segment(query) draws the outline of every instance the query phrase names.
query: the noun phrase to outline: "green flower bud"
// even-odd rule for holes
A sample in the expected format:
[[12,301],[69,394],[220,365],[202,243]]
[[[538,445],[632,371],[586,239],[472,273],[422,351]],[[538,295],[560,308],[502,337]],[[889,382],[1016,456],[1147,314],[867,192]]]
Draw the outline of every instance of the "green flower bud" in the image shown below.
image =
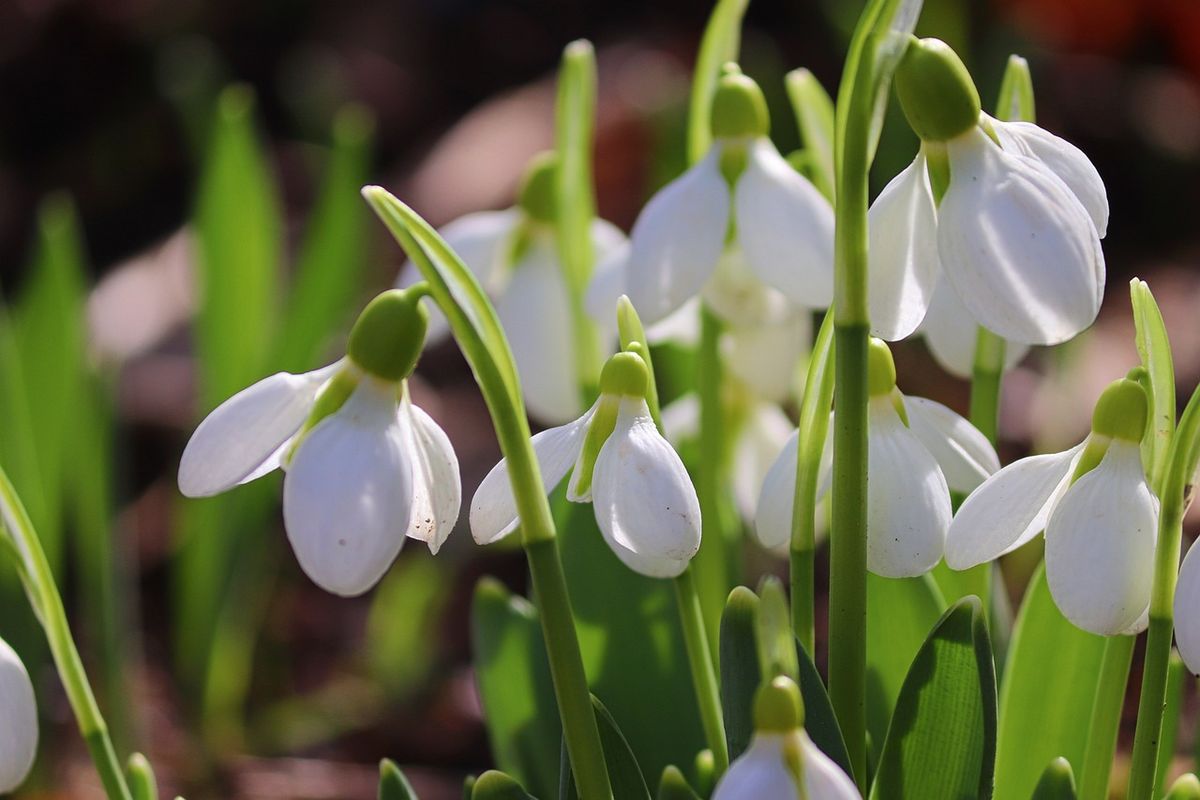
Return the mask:
[[801,728],[804,723],[804,711],[802,697],[796,683],[786,676],[779,676],[770,682],[759,687],[754,700],[754,729],[759,732],[787,733]]
[[557,215],[557,190],[558,156],[553,152],[548,151],[535,156],[527,166],[518,195],[518,205],[529,218],[540,222],[553,223]]
[[766,136],[770,125],[769,114],[764,95],[756,82],[743,74],[735,64],[728,64],[716,88],[711,109],[711,133],[716,139]]
[[347,353],[352,362],[366,373],[385,381],[401,381],[411,374],[423,348],[429,315],[419,302],[426,292],[425,284],[418,284],[405,290],[391,290],[383,292],[370,302],[360,315],[350,333]]
[[626,351],[615,354],[607,361],[602,370],[600,378],[600,390],[602,394],[620,396],[645,397],[649,384],[649,374],[643,359],[635,353]]
[[890,394],[896,385],[896,372],[894,362],[888,344],[877,338],[871,336],[868,346],[868,391],[870,396],[875,397]]
[[937,39],[918,39],[914,37],[907,48],[896,70],[894,84],[904,113],[913,131],[924,141],[944,141],[957,137],[977,124],[981,110],[981,104],[978,92],[963,62],[949,46]]
[[1195,800],[1200,799],[1200,782],[1195,774],[1187,773],[1177,779],[1163,800]]
[[1091,429],[1098,435],[1140,443],[1145,432],[1148,418],[1148,404],[1146,392],[1137,381],[1124,378],[1113,382],[1104,390],[1095,407]]

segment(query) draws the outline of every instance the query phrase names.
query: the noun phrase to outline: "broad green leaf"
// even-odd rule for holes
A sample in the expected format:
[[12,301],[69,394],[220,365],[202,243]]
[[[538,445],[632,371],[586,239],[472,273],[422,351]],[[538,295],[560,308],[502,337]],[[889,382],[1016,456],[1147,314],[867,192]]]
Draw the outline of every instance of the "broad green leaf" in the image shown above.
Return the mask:
[[1169,662],[1167,683],[1165,695],[1166,706],[1163,714],[1161,736],[1158,753],[1158,762],[1155,774],[1159,777],[1161,784],[1160,791],[1167,791],[1166,781],[1170,770],[1170,765],[1175,753],[1183,701],[1183,693],[1188,670],[1176,651],[1172,651]]
[[1066,759],[1059,757],[1050,762],[1042,774],[1031,796],[1031,800],[1076,800],[1076,787],[1073,772],[1070,764]]
[[721,698],[730,760],[736,759],[746,750],[753,735],[753,702],[755,693],[764,678],[758,638],[760,599],[746,587],[738,586],[729,595],[720,625],[719,653]]
[[380,779],[378,791],[378,800],[418,800],[418,796],[411,786],[406,777],[396,764],[389,759],[384,759],[380,765]]
[[850,758],[825,686],[815,665],[801,643],[796,639],[796,645],[799,667],[799,678],[798,682],[803,698],[805,713],[805,729],[812,740],[824,753],[840,765],[847,774],[851,773]]
[[[650,800],[650,793],[637,759],[621,729],[600,700],[593,694],[592,700],[614,798],[628,798],[632,800]],[[570,770],[561,768],[559,797],[565,800],[577,800],[578,796]],[[561,749],[565,754],[565,743]]]
[[158,796],[157,787],[154,772],[150,763],[142,753],[134,753],[128,760],[126,768],[126,775],[133,800],[157,800]]
[[471,796],[473,800],[537,800],[534,796],[527,793],[519,782],[505,773],[495,770],[489,770],[478,777],[473,786]]
[[558,785],[558,754],[561,731],[544,644],[535,609],[525,599],[512,595],[494,579],[484,578],[477,585],[472,606],[472,646],[477,683],[494,756],[498,766],[515,776],[539,797],[552,797]]
[[829,95],[810,71],[801,67],[786,74],[785,81],[787,91],[805,150],[810,156],[814,184],[823,195],[832,202],[835,178],[834,171],[834,134],[835,116],[833,102]]
[[367,212],[361,204],[358,192],[368,176],[375,121],[368,110],[352,104],[339,112],[333,123],[333,138],[319,194],[308,221],[299,252],[278,343],[279,356],[271,361],[270,369],[297,372],[312,369],[329,339],[348,324],[353,303],[359,291],[367,259]]
[[1136,344],[1142,364],[1149,376],[1149,390],[1151,405],[1151,434],[1143,444],[1143,458],[1148,467],[1149,484],[1157,491],[1161,491],[1168,450],[1175,428],[1176,402],[1172,354],[1161,314],[1147,283],[1135,278],[1130,283],[1131,299],[1136,330]]
[[696,793],[678,768],[672,765],[667,767],[662,774],[657,792],[655,796],[656,800],[701,800],[700,796]]
[[1044,568],[1040,567],[1029,585],[1014,627],[1000,692],[1000,724],[997,743],[995,800],[1028,800],[1046,764],[1058,756],[1074,764],[1083,764],[1088,729],[1105,647],[1105,638],[1081,631],[1065,619],[1054,604],[1045,579]]
[[986,798],[991,797],[996,739],[996,690],[992,655],[982,603],[972,596],[958,602],[946,612],[916,656],[897,701],[872,786],[871,797],[882,800],[893,798],[954,799],[969,797]]
[[916,578],[890,579],[867,573],[867,727],[872,743],[872,752],[879,754],[895,704],[914,658],[947,605],[929,575]]
[[717,0],[706,27],[701,43],[693,75],[688,122],[687,142],[688,162],[694,164],[701,160],[708,151],[711,144],[711,108],[713,98],[723,65],[738,59],[741,36],[741,23],[750,0]]

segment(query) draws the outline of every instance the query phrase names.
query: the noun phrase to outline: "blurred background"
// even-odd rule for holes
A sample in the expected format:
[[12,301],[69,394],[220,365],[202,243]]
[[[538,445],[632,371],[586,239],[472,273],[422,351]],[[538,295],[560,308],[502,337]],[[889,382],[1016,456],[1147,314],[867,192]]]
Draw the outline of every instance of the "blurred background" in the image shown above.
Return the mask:
[[[529,157],[553,145],[554,73],[564,44],[580,36],[594,41],[600,66],[595,178],[599,213],[627,230],[650,191],[681,171],[689,73],[710,6],[682,0],[575,2],[543,0],[258,0],[5,0],[0,7],[0,336],[0,456],[44,538],[119,750],[142,749],[155,765],[166,797],[308,799],[373,797],[379,758],[397,759],[425,798],[458,797],[463,777],[493,764],[470,663],[470,592],[484,573],[524,591],[520,553],[477,549],[463,521],[437,560],[410,544],[377,591],[351,602],[325,595],[303,578],[282,536],[277,477],[209,502],[184,502],[174,484],[179,454],[197,420],[220,400],[270,371],[311,369],[337,357],[356,309],[393,281],[404,257],[357,195],[359,185],[380,182],[437,226],[470,211],[508,206]],[[1200,375],[1200,6],[1191,0],[927,0],[919,32],[944,38],[965,57],[990,108],[1009,52],[1030,60],[1041,124],[1087,151],[1107,183],[1113,217],[1107,238],[1108,297],[1096,328],[1054,352],[1034,352],[1006,381],[1001,423],[1002,459],[1075,443],[1087,429],[1087,410],[1104,385],[1137,363],[1126,283],[1135,274],[1149,281],[1164,311],[1184,400]],[[742,64],[769,95],[775,140],[785,153],[799,141],[782,87],[785,71],[804,65],[833,93],[858,2],[754,0],[747,14]],[[20,797],[101,797],[41,636],[11,575],[0,578],[0,631],[29,664],[45,719],[38,770]],[[457,348],[443,343],[425,354],[415,382],[417,401],[445,427],[461,459],[466,498],[499,455],[485,409]],[[966,410],[967,385],[941,372],[918,340],[896,348],[901,387]],[[876,162],[877,188],[912,158],[916,142],[894,113]],[[783,570],[783,564],[759,552],[747,562],[757,571]],[[1190,721],[1176,749],[1192,747]]]

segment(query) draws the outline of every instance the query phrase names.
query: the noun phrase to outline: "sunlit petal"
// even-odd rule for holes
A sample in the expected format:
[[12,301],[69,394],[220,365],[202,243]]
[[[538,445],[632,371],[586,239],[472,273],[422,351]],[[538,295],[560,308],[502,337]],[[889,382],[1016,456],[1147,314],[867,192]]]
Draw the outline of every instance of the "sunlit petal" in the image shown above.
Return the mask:
[[944,405],[925,398],[905,396],[904,401],[910,428],[937,462],[951,490],[965,494],[972,491],[991,475],[1000,469],[998,456],[987,438],[970,422]]

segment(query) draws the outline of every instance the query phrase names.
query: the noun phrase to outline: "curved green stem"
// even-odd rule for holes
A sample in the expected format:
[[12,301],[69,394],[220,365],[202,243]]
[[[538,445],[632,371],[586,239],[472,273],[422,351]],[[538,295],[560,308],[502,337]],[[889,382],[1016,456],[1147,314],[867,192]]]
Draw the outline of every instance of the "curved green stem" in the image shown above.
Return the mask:
[[1085,798],[1107,798],[1111,768],[1115,753],[1121,715],[1136,636],[1114,636],[1107,638],[1089,726],[1083,761],[1079,778],[1079,796]]
[[713,756],[714,777],[718,778],[729,768],[729,755],[718,681],[714,664],[714,658],[704,624],[704,618],[690,567],[673,581],[683,634],[698,705],[707,744]]
[[81,733],[110,800],[132,800],[106,724],[99,709],[71,634],[63,605],[37,534],[7,474],[0,467],[0,512],[19,556],[18,567],[31,603],[45,631],[54,660]]

